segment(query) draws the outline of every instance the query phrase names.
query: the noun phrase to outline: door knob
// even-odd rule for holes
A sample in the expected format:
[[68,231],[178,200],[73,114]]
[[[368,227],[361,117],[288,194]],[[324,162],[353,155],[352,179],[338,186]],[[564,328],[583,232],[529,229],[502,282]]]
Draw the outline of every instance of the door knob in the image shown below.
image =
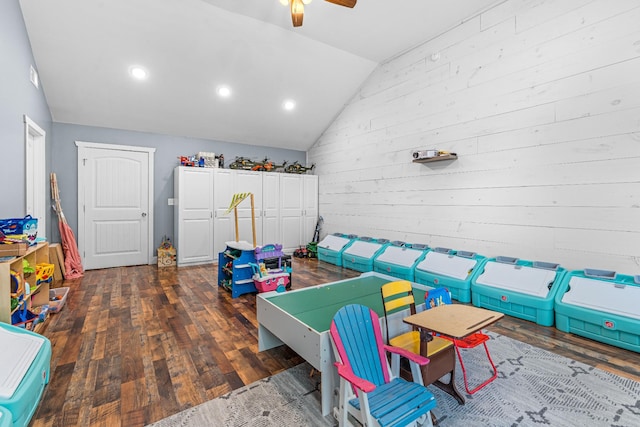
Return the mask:
[[142,217],[146,217],[147,215],[146,211],[145,213],[144,211],[142,214]]

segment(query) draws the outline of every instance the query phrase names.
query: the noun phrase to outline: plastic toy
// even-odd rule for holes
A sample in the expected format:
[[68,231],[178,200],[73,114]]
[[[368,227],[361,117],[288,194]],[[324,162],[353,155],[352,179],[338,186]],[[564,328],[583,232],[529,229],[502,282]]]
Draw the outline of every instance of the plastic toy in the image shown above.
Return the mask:
[[257,166],[259,164],[247,158],[243,157],[236,157],[236,159],[229,166],[230,169],[255,170],[253,168]]
[[288,166],[285,168],[285,172],[290,173],[304,174],[314,169],[315,165],[316,164],[313,164],[309,167],[302,166],[299,162],[298,163],[297,161],[292,164]]

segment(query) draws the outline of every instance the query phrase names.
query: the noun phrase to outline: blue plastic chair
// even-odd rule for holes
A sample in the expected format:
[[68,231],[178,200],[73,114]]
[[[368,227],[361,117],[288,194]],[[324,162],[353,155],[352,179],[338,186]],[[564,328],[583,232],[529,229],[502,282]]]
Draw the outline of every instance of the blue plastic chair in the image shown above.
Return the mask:
[[[337,362],[335,362],[340,380],[339,407],[334,409],[334,414],[338,420],[340,426],[353,425],[349,419],[349,414],[363,426],[380,427],[419,425],[432,426],[430,412],[436,405],[435,396],[423,385],[419,367],[429,363],[429,359],[406,350],[384,344],[379,319],[375,312],[369,308],[358,304],[351,304],[340,309],[333,318],[330,333]],[[392,372],[386,355],[387,351],[393,357],[406,357],[410,361],[414,382],[409,382],[398,376],[398,372]]]

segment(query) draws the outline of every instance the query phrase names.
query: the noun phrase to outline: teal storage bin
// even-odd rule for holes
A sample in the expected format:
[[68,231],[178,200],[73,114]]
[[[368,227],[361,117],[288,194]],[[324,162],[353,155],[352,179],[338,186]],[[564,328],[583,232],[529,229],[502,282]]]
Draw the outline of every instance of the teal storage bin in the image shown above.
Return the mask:
[[0,427],[12,427],[13,425],[12,417],[11,412],[4,408],[0,406]]
[[487,260],[483,265],[480,272],[471,279],[471,291],[473,305],[501,312],[519,318],[531,321],[543,326],[554,326],[554,314],[555,297],[566,270],[558,264],[546,262],[521,260],[517,258],[507,257],[495,257]]
[[[15,358],[15,364],[6,364],[0,368],[5,371],[0,377],[8,378],[6,383],[0,383],[0,406],[10,412],[13,427],[27,427],[41,399],[44,389],[50,378],[51,343],[47,338],[33,332],[8,324],[0,323],[2,341],[5,347],[2,352],[14,352]],[[13,394],[9,395],[7,389],[12,385],[15,374],[26,368],[24,364],[27,359],[32,360],[25,373],[21,376]],[[40,348],[35,355],[27,348],[37,341],[41,342]],[[13,373],[10,377],[7,373]]]
[[452,298],[463,303],[471,303],[471,280],[480,270],[487,258],[474,252],[462,251],[458,251],[447,248],[439,247],[428,251],[423,260],[416,265],[415,270],[415,282],[423,284],[434,288],[443,287],[448,289]]
[[342,265],[346,268],[361,272],[368,272],[373,271],[373,263],[378,254],[389,244],[389,240],[385,239],[377,239],[369,237],[359,237],[347,248],[342,252]]
[[356,239],[357,235],[349,235],[341,233],[334,233],[327,236],[317,244],[318,258],[321,261],[333,264],[337,266],[342,266],[342,255],[345,249],[349,247]]
[[581,336],[611,345],[640,353],[640,276],[621,275],[611,271],[586,269],[568,272],[563,279],[555,298],[555,306],[556,328],[561,331]]
[[414,244],[397,241],[386,246],[374,259],[374,271],[390,275],[399,279],[414,281],[414,271],[417,264],[423,259],[429,248],[424,244]]

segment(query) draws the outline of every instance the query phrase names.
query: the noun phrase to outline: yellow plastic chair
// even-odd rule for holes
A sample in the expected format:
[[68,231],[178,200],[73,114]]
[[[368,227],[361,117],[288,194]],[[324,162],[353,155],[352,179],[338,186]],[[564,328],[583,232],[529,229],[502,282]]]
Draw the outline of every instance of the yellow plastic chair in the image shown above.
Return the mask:
[[[410,331],[394,336],[390,336],[390,328],[389,315],[408,309],[412,315],[416,313],[415,301],[411,282],[404,280],[385,283],[381,289],[385,317],[386,335],[387,343],[392,346],[401,348],[416,354],[421,354],[421,335],[419,330],[415,327]],[[453,343],[449,340],[436,336],[428,336],[427,353],[421,355],[430,359],[430,363],[422,371],[424,385],[434,384],[451,394],[462,404],[463,400],[455,388],[455,354],[453,350]],[[400,372],[399,359],[392,360],[392,372]],[[448,383],[437,381],[447,374],[451,375]]]

